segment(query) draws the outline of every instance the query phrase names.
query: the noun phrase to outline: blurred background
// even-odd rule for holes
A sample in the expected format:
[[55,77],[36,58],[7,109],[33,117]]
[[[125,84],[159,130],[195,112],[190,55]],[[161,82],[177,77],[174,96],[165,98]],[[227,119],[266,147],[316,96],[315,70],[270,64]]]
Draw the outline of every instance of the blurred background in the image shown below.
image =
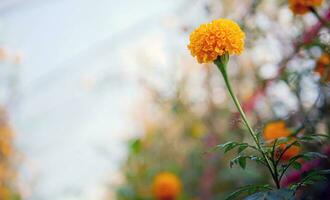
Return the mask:
[[[204,154],[211,148],[230,139],[248,141],[234,107],[227,95],[222,79],[212,65],[199,65],[190,55],[186,47],[189,42],[189,33],[200,24],[222,17],[233,19],[239,23],[247,34],[246,49],[243,55],[233,58],[230,64],[230,73],[237,92],[256,129],[261,131],[264,124],[274,120],[285,120],[292,129],[304,124],[318,133],[326,133],[330,127],[328,103],[329,86],[314,70],[318,58],[327,51],[330,40],[329,29],[320,26],[318,19],[310,13],[303,16],[294,16],[285,0],[121,0],[0,0],[0,99],[2,132],[5,137],[8,160],[2,171],[10,174],[3,177],[7,188],[0,188],[4,199],[51,200],[89,200],[93,199],[144,200],[152,199],[151,185],[155,176],[163,171],[169,171],[179,177],[183,187],[180,199],[201,200],[221,199],[229,192],[241,185],[266,181],[259,168],[251,167],[244,172],[237,168],[229,169],[228,157],[218,152]],[[301,49],[297,42],[299,38],[303,38],[303,43],[309,44],[317,38],[318,43]],[[329,12],[328,0],[318,10],[325,18]]]

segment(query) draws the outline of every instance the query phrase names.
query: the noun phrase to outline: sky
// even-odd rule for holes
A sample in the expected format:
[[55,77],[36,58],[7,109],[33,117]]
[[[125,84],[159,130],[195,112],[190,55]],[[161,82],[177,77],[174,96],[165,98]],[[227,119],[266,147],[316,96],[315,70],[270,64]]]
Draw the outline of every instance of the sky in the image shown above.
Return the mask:
[[104,193],[104,189],[111,187],[106,185],[118,176],[119,164],[125,155],[124,141],[131,130],[129,115],[134,104],[132,100],[140,95],[133,77],[136,64],[136,60],[133,55],[142,46],[146,46],[146,53],[153,52],[153,59],[164,60],[163,50],[164,46],[163,41],[169,37],[163,32],[164,18],[173,14],[184,0],[120,0],[35,0],[15,1],[5,0],[0,8],[0,44],[13,52],[19,52],[22,60],[17,69],[17,89],[13,103],[4,97],[0,101],[8,106],[11,122],[16,132],[16,144],[23,157],[20,169],[22,176],[21,181],[26,190],[28,200],[100,199]]

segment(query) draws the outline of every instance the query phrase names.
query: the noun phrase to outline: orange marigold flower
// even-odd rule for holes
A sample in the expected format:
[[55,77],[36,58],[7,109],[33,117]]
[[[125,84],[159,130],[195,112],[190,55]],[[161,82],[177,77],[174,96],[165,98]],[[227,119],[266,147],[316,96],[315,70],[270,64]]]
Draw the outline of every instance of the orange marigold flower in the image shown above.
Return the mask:
[[177,198],[181,192],[181,188],[182,188],[181,182],[177,176],[171,173],[167,172],[165,172],[158,174],[155,178],[153,184],[153,191],[154,195],[157,200],[173,200],[177,199]]
[[327,82],[330,82],[330,55],[328,54],[324,54],[320,56],[316,63],[316,67],[315,67],[314,71],[319,74],[321,78]]
[[275,121],[277,122],[272,122],[267,124],[264,129],[263,135],[265,140],[272,140],[283,137],[286,137],[290,135],[290,131],[286,126],[285,122],[283,121]]
[[245,35],[238,25],[238,24],[231,20],[227,19],[219,19],[207,24],[203,24],[191,33],[190,38],[190,44],[187,46],[193,56],[196,57],[199,63],[208,63],[213,61],[217,59],[217,57],[226,54],[240,54],[244,49],[244,43]]
[[311,7],[321,6],[323,2],[323,0],[289,0],[289,6],[293,13],[298,15],[302,15],[307,13],[308,12],[309,12]]

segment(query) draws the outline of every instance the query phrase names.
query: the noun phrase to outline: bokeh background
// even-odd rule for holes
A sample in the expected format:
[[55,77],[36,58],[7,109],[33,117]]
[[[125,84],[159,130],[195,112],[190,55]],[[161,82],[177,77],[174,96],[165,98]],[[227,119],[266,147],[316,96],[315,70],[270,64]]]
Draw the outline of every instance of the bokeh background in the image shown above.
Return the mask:
[[[329,86],[320,85],[319,76],[313,72],[317,58],[325,51],[321,45],[298,51],[295,44],[298,37],[318,37],[323,45],[329,45],[330,38],[328,29],[323,28],[315,35],[307,32],[319,22],[312,14],[296,17],[288,7],[286,0],[121,0],[0,0],[0,101],[3,119],[12,132],[11,144],[15,152],[11,155],[15,161],[11,168],[16,172],[12,182],[22,199],[33,200],[99,200],[103,199],[134,200],[151,199],[150,187],[153,178],[159,171],[171,171],[179,174],[185,186],[185,194],[181,199],[196,199],[200,193],[204,200],[221,198],[239,185],[262,182],[265,178],[258,168],[251,167],[245,172],[239,169],[229,169],[228,158],[219,153],[205,153],[217,144],[226,142],[229,138],[246,140],[234,107],[227,95],[222,79],[212,65],[200,65],[191,57],[187,48],[190,32],[200,24],[221,17],[231,18],[240,23],[247,34],[246,50],[244,54],[231,60],[230,74],[240,99],[244,102],[249,102],[245,106],[256,129],[262,130],[263,124],[273,120],[287,120],[293,128],[308,121],[318,134],[327,132],[328,118],[319,118],[324,99],[329,98]],[[328,12],[328,0],[320,9],[321,14]],[[281,75],[283,66],[287,68],[285,79]],[[309,109],[315,115],[309,116]]]

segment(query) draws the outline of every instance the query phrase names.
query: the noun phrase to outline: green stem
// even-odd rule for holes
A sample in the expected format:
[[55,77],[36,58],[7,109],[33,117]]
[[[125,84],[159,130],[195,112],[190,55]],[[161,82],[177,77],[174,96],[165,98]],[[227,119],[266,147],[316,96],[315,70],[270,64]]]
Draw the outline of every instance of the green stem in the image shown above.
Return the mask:
[[214,62],[218,67],[222,74],[229,93],[241,116],[244,122],[247,127],[250,134],[261,153],[266,162],[267,166],[276,185],[278,189],[279,187],[278,180],[276,176],[275,177],[275,172],[271,163],[269,159],[265,153],[260,143],[258,138],[254,132],[249,122],[248,121],[244,111],[243,110],[239,102],[239,101],[233,91],[232,87],[228,78],[226,69],[228,60],[229,60],[229,55],[225,55],[220,57]]
[[278,170],[277,164],[275,160],[275,155],[276,147],[278,139],[276,139],[273,144],[271,155],[271,159],[272,157],[271,161],[273,166],[275,178],[274,181],[278,189],[280,188],[280,182]]

